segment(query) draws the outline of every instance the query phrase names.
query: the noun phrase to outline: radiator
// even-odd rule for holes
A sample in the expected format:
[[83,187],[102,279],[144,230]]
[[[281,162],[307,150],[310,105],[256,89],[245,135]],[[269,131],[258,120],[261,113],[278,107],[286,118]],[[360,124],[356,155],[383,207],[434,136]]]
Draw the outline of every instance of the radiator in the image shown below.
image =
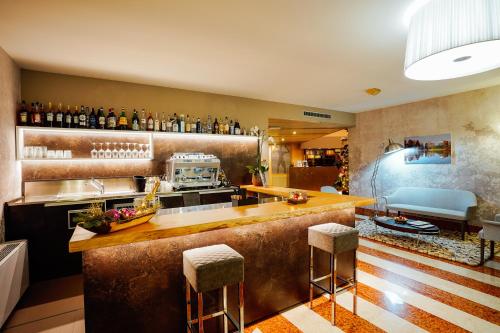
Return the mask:
[[27,241],[23,240],[19,241],[13,241],[0,244],[0,327],[3,325],[21,297],[26,290],[29,284],[28,252]]

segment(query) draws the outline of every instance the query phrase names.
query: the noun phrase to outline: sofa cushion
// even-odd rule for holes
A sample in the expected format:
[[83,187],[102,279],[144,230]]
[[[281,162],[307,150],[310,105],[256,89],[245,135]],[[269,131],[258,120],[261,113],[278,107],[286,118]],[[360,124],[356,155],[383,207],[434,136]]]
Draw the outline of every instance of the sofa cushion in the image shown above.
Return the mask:
[[456,220],[467,220],[467,216],[465,211],[454,210],[439,208],[413,205],[396,203],[386,205],[386,208],[389,209],[408,213],[412,213],[426,215]]
[[387,202],[389,205],[398,204],[404,204],[425,207],[431,207],[448,210],[457,211],[462,211],[466,212],[468,207],[475,207],[477,203],[474,193],[468,191],[451,189],[429,188],[407,187],[402,187],[397,189],[394,193],[386,197]]

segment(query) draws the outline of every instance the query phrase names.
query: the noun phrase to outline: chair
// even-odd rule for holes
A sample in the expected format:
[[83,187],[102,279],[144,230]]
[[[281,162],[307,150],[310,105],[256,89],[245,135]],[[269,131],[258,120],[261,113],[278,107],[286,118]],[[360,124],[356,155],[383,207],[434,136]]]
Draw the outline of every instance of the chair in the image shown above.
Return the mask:
[[494,221],[487,220],[481,219],[481,221],[483,228],[479,231],[480,243],[480,264],[482,265],[484,262],[484,257],[485,241],[488,240],[490,241],[490,259],[493,259],[494,255],[494,249],[495,241],[500,241],[500,214],[496,214]]

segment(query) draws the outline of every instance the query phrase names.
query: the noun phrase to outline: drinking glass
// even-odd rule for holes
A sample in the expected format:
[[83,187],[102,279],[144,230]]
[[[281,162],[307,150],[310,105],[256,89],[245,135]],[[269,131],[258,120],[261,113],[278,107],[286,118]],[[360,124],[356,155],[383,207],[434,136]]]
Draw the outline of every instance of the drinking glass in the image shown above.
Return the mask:
[[133,143],[132,158],[137,159],[139,154],[139,153],[136,146],[137,146],[137,143]]
[[106,143],[105,158],[107,158],[108,159],[112,157],[112,152],[110,148],[109,149],[110,142],[106,142],[105,145]]
[[130,159],[132,155],[130,148],[130,143],[126,143],[127,147],[127,148],[125,152],[125,158]]
[[118,142],[113,142],[113,145],[114,147],[112,151],[112,158],[116,159],[117,158],[119,157],[119,153],[116,147],[117,143]]
[[145,144],[145,149],[144,158],[151,158],[151,152],[149,146],[150,146],[149,144]]
[[123,143],[119,143],[120,145],[120,149],[118,153],[118,158],[122,159],[125,158],[125,150],[123,148]]
[[98,152],[96,148],[96,143],[94,142],[91,144],[93,145],[93,149],[91,151],[91,158],[95,159],[98,158]]
[[100,145],[100,149],[98,151],[98,158],[101,159],[105,158],[105,152],[103,148],[103,143],[99,143]]
[[144,144],[140,143],[139,145],[138,158],[142,158],[140,159],[144,158],[144,152],[143,148]]

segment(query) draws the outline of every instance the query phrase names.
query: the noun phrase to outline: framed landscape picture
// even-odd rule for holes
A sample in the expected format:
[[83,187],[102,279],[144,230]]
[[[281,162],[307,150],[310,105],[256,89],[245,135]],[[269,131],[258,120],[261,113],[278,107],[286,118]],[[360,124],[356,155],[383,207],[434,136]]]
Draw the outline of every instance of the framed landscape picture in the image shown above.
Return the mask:
[[405,148],[405,164],[451,164],[451,134],[440,134],[442,135],[422,136],[406,137],[404,142]]

